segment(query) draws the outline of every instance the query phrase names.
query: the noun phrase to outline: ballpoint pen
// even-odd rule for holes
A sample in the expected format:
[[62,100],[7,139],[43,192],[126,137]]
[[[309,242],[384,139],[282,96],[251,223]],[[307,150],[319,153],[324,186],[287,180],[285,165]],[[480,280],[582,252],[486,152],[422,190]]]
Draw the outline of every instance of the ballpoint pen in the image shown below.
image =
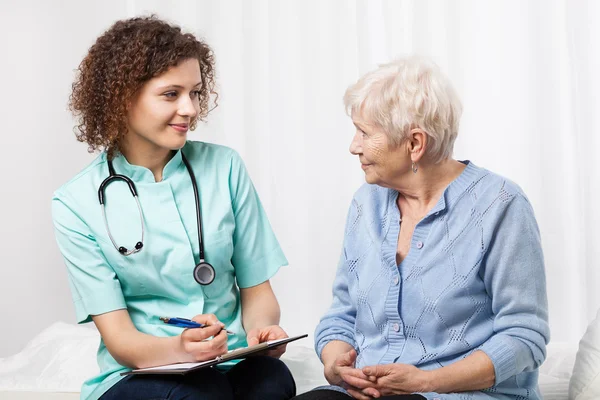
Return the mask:
[[[160,320],[167,324],[183,328],[202,328],[208,326],[204,324],[193,321],[189,319],[177,317],[172,318],[168,317],[159,317]],[[226,329],[226,334],[230,335],[236,334],[233,332]]]

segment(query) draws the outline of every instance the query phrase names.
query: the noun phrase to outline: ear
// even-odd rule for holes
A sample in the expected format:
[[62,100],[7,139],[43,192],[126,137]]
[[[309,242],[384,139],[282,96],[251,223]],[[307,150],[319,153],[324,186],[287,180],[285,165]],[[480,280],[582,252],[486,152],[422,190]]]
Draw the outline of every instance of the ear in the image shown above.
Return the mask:
[[420,161],[424,154],[426,149],[428,140],[428,136],[421,128],[415,128],[410,131],[407,142],[408,150],[410,154],[412,162],[417,163]]

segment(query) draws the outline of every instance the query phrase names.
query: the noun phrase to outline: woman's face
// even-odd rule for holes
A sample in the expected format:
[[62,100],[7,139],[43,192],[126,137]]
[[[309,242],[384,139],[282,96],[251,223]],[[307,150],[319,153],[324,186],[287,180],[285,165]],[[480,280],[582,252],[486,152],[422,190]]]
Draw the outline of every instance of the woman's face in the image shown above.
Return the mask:
[[393,183],[411,170],[411,157],[404,143],[397,146],[391,144],[387,135],[379,128],[361,118],[361,116],[353,114],[352,118],[356,131],[350,146],[350,152],[354,155],[358,156],[363,170],[365,173],[365,179],[367,183],[380,185],[386,187],[393,187]]
[[145,148],[149,147],[154,149],[175,150],[182,148],[186,142],[189,126],[199,113],[199,97],[202,80],[198,61],[194,59],[187,59],[158,76],[153,78],[145,83],[134,97],[129,105],[127,114],[128,132],[126,139],[128,146],[134,146],[139,147],[143,143]]

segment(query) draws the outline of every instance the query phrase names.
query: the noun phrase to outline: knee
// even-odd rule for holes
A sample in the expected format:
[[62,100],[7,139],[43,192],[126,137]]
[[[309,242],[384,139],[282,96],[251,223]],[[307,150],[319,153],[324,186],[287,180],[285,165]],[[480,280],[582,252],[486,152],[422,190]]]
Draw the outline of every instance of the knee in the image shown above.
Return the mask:
[[233,392],[228,380],[224,375],[215,369],[211,368],[204,368],[194,373],[188,374],[184,380],[173,392],[178,394],[175,398],[198,398],[210,400],[217,399],[222,400],[233,399]]
[[277,358],[270,357],[266,356],[259,356],[255,357],[251,357],[247,359],[250,363],[254,363],[253,367],[260,368],[266,372],[268,372],[270,376],[277,377],[278,380],[290,380],[293,384],[293,377],[290,370],[284,362]]
[[260,392],[267,393],[271,393],[272,398],[288,399],[292,397],[296,394],[296,387],[295,382],[290,370],[284,362],[276,358],[265,356],[250,357],[244,360],[246,364],[243,368],[261,372],[259,374],[262,379],[258,379],[259,382],[256,389]]

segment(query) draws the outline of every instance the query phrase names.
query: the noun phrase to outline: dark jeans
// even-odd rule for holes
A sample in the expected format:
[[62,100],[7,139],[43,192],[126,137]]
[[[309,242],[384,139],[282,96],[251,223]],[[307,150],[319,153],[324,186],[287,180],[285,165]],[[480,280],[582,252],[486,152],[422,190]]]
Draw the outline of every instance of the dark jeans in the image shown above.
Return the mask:
[[[344,393],[338,391],[326,389],[318,389],[297,396],[292,399],[297,400],[347,400],[351,398],[350,396]],[[411,394],[409,395],[401,395],[383,396],[378,399],[391,400],[414,400],[427,399],[421,395],[415,394]]]
[[269,399],[278,400],[288,400],[295,395],[296,389],[294,380],[287,366],[280,359],[264,356],[256,356],[245,359],[226,372],[221,372],[214,368],[206,368],[184,375],[130,375],[121,380],[104,394],[99,400],[196,400],[232,400],[236,399],[259,400]]

